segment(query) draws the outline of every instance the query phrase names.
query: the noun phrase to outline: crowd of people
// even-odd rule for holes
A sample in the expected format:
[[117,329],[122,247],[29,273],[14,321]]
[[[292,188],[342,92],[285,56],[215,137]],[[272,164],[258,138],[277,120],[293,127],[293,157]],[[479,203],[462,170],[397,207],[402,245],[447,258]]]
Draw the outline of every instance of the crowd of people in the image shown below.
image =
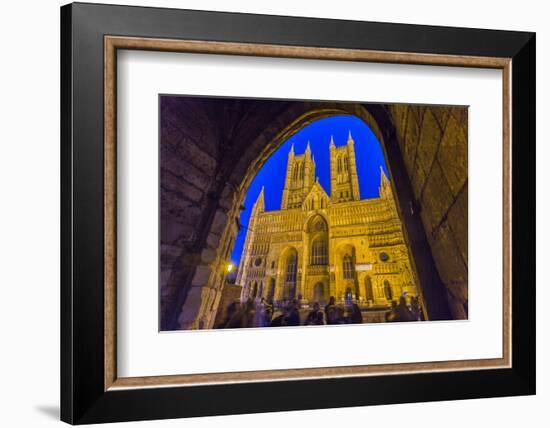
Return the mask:
[[[263,298],[249,299],[243,303],[235,302],[231,303],[227,309],[227,314],[225,320],[218,324],[217,328],[277,327],[307,325],[305,326],[318,325],[356,324],[363,323],[363,314],[360,307],[356,303],[348,302],[343,305],[337,305],[334,297],[330,297],[329,302],[322,308],[318,302],[313,303],[302,322],[300,314],[300,308],[297,300],[290,300],[277,305]],[[385,315],[385,322],[398,322],[417,321],[422,319],[419,303],[417,297],[410,297],[410,307],[403,295],[398,302],[393,301],[391,308]]]

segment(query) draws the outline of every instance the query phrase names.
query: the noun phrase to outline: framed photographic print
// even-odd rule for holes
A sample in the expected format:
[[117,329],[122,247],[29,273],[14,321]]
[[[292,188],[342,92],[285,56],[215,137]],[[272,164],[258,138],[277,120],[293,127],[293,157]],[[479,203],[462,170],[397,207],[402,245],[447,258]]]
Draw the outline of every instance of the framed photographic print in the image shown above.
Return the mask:
[[535,198],[535,35],[531,33],[88,4],[76,4],[61,7],[62,247],[61,356],[62,420],[75,424],[535,394]]

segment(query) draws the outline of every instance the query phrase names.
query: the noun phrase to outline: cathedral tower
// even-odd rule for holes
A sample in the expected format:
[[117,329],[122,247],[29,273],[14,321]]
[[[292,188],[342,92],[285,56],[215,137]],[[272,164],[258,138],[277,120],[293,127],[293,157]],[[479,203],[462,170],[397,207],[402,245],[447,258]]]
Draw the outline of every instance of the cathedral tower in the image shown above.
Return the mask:
[[312,156],[309,141],[303,155],[295,155],[294,150],[294,146],[292,146],[288,156],[286,175],[281,207],[285,209],[300,208],[304,200],[315,182],[315,162]]
[[330,168],[331,190],[331,200],[333,203],[353,201],[359,201],[360,197],[354,146],[354,141],[349,131],[348,139],[346,145],[337,148],[331,135],[330,148]]

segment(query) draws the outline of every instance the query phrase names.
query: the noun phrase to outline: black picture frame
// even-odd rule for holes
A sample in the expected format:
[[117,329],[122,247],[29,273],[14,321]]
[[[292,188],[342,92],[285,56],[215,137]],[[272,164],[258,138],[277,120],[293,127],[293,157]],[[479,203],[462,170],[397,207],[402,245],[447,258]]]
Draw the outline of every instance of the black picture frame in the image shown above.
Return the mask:
[[[76,424],[264,412],[523,395],[535,394],[535,33],[258,15],[76,3],[61,7],[61,420]],[[103,292],[104,258],[103,115],[104,35],[326,47],[437,54],[502,57],[512,58],[512,326],[512,368],[307,380],[281,381],[104,391],[104,297]]]

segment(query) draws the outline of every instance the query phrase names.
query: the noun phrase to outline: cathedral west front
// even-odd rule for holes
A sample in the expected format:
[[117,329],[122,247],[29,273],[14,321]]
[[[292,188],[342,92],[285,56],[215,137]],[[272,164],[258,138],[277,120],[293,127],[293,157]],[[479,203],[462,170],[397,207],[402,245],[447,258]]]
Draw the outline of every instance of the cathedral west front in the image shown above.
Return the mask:
[[402,224],[398,214],[391,183],[380,167],[379,197],[361,200],[360,195],[353,138],[350,134],[345,145],[337,147],[331,137],[330,146],[330,195],[325,191],[316,178],[316,166],[309,145],[303,154],[296,154],[293,147],[288,154],[285,180],[280,211],[265,211],[264,188],[254,204],[240,262],[236,283],[242,286],[241,300],[262,297],[269,301],[278,302],[297,299],[303,304],[317,302],[324,304],[333,296],[337,302],[353,301],[362,306],[387,306],[402,297],[418,296],[418,290],[409,252],[405,241]]

